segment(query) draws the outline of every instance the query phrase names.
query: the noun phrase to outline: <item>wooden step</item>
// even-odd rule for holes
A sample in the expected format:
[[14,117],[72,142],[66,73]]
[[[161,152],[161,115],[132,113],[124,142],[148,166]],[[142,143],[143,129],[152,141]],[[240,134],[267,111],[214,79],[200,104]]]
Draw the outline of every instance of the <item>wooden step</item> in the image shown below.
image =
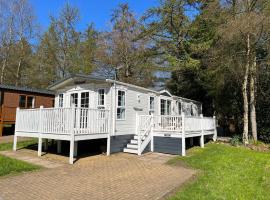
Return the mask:
[[127,144],[127,148],[132,149],[138,149],[138,145],[136,144]]
[[124,151],[125,153],[138,154],[138,150],[136,149],[134,149],[124,148]]
[[130,144],[138,144],[138,140],[136,140],[132,139],[130,142]]

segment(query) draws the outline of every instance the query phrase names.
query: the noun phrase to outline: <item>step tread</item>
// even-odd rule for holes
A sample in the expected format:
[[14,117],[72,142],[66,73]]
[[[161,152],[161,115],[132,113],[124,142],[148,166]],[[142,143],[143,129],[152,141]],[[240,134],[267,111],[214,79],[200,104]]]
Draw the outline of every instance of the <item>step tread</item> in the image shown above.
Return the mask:
[[130,144],[138,144],[138,140],[132,139],[131,141],[130,139]]
[[124,152],[127,153],[138,154],[138,150],[134,149],[124,148]]
[[129,144],[131,143],[127,144],[127,148],[132,149],[138,149],[138,145],[136,144]]

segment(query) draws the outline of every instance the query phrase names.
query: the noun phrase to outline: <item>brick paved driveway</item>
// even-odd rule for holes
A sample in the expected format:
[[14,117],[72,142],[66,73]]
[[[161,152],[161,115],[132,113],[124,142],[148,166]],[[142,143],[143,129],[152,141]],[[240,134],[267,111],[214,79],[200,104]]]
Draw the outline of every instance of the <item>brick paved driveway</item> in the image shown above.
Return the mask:
[[169,192],[178,187],[195,173],[193,170],[187,169],[180,167],[166,165],[166,164],[154,161],[157,156],[153,156],[149,158],[120,153],[108,157],[100,155],[81,159],[73,165],[66,165],[52,169],[44,169],[37,172],[33,172],[11,177],[6,177],[0,178],[0,200],[16,199],[29,200],[37,199],[41,200],[63,199],[111,199],[109,200],[120,199],[160,199]]

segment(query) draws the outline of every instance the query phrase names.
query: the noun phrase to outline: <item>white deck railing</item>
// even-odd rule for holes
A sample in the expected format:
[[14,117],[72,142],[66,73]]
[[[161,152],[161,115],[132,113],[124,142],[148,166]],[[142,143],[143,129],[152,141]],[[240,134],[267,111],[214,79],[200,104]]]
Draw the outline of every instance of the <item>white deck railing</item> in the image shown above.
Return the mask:
[[[178,115],[175,116],[171,115],[154,115],[153,118],[153,131],[162,132],[167,132],[184,133],[186,134],[196,132],[203,132],[214,131],[216,127],[215,122],[215,118],[210,117],[194,116],[189,116],[189,117]],[[149,124],[147,123],[151,117],[151,115],[140,115],[139,118],[139,130],[145,130],[148,128]],[[183,130],[183,126],[184,128],[186,130]]]
[[182,125],[182,118],[181,116],[163,115],[155,115],[154,117],[153,115],[154,123],[154,131],[164,131],[168,132],[173,131],[181,131]]
[[39,109],[17,109],[16,118],[16,124],[15,131],[20,132],[38,133],[51,134],[69,134],[74,133],[75,135],[86,134],[98,134],[109,133],[109,111],[100,109],[78,108],[41,108]]

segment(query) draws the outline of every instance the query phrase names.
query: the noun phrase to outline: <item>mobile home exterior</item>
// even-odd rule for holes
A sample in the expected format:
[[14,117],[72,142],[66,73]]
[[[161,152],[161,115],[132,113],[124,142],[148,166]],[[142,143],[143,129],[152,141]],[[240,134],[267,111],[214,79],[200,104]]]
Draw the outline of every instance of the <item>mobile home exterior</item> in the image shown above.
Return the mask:
[[[186,120],[186,125],[189,131],[190,137],[201,136],[206,134],[211,135],[215,135],[215,119],[202,117],[202,107],[200,102],[172,95],[166,90],[158,91],[109,79],[105,79],[86,75],[76,74],[68,77],[52,85],[50,89],[55,92],[55,107],[53,111],[42,108],[29,112],[18,110],[18,114],[16,129],[16,136],[27,136],[43,138],[49,138],[59,140],[59,148],[62,140],[70,140],[71,144],[70,164],[73,162],[73,154],[77,147],[77,141],[93,139],[107,138],[107,154],[123,151],[129,153],[135,153],[139,155],[145,151],[155,151],[185,155],[185,142],[183,139],[184,125],[184,117]],[[23,125],[23,119],[29,117],[34,119],[34,115],[38,115],[42,118],[34,124],[29,124],[28,127]],[[58,123],[49,122],[52,118]]]

